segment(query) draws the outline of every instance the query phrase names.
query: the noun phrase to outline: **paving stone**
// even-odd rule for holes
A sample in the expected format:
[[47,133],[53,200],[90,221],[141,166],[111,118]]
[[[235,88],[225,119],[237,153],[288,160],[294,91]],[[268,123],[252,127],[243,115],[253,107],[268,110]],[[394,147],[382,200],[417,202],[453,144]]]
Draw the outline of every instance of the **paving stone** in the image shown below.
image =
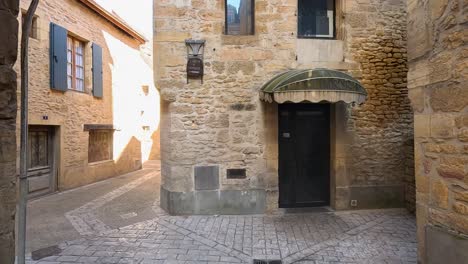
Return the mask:
[[[98,225],[103,222],[92,212],[113,199],[135,187],[138,182],[120,188],[72,211],[69,220],[77,223],[82,220],[85,224],[85,230],[73,224],[78,231],[84,231],[81,239],[65,242],[58,246],[63,251],[36,263],[27,260],[32,264],[45,263],[131,263],[252,263],[252,259],[281,259],[285,263],[413,263],[417,261],[415,217],[402,210],[369,210],[365,211],[309,213],[305,214],[220,216],[170,216],[162,212],[154,219],[113,230],[109,227]],[[154,205],[153,210],[157,211],[161,209]]]

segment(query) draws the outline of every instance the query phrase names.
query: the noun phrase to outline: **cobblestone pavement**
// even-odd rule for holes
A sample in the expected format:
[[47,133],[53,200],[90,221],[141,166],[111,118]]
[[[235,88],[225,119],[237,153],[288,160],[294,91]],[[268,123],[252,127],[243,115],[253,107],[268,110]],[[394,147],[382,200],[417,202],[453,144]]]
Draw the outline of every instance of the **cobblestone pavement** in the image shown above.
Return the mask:
[[362,211],[240,216],[169,216],[158,207],[158,200],[154,202],[153,208],[156,218],[113,230],[103,222],[96,218],[95,210],[123,193],[134,190],[138,192],[138,185],[145,182],[145,176],[142,177],[67,213],[67,218],[82,236],[82,238],[60,244],[61,253],[35,261],[29,257],[28,263],[35,264],[84,263],[253,263],[253,259],[280,260],[287,263],[416,263],[417,254],[416,249],[415,218],[402,210],[376,210]]

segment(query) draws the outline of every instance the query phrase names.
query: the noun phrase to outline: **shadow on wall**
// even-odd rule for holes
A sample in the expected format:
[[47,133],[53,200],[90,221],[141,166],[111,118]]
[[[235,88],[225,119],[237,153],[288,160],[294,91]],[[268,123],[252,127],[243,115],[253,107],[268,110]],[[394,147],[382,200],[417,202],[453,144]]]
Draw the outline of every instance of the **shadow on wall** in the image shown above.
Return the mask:
[[152,138],[152,146],[151,150],[149,154],[149,160],[159,160],[161,159],[160,150],[160,129],[158,128],[152,135],[151,140]]
[[114,159],[116,169],[115,173],[118,175],[128,172],[128,168],[132,168],[133,170],[137,170],[142,168],[143,161],[142,158],[142,142],[135,137],[131,137],[130,139],[122,151],[120,156]]

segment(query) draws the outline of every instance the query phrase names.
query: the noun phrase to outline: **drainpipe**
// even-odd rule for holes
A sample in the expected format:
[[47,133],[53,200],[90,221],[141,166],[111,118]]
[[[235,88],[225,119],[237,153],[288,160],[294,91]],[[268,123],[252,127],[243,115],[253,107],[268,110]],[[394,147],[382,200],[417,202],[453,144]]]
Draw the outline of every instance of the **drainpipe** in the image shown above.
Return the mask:
[[26,17],[23,18],[21,42],[21,120],[20,163],[19,190],[18,213],[17,212],[18,222],[18,242],[17,246],[18,264],[25,264],[26,242],[26,222],[27,200],[28,190],[29,186],[27,177],[28,141],[28,80],[29,82],[28,73],[28,55],[29,37],[31,29],[33,17],[38,5],[39,0],[32,0],[27,12]]

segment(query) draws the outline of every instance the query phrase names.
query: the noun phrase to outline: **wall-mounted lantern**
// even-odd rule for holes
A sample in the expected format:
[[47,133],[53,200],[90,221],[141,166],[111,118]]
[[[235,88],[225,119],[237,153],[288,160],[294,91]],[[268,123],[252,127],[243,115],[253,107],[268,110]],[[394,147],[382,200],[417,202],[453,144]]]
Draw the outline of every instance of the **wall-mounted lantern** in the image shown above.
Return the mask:
[[187,56],[188,60],[187,65],[187,84],[190,78],[200,78],[203,84],[204,67],[204,63],[203,58],[204,52],[205,40],[199,40],[187,39],[185,41],[187,49]]

